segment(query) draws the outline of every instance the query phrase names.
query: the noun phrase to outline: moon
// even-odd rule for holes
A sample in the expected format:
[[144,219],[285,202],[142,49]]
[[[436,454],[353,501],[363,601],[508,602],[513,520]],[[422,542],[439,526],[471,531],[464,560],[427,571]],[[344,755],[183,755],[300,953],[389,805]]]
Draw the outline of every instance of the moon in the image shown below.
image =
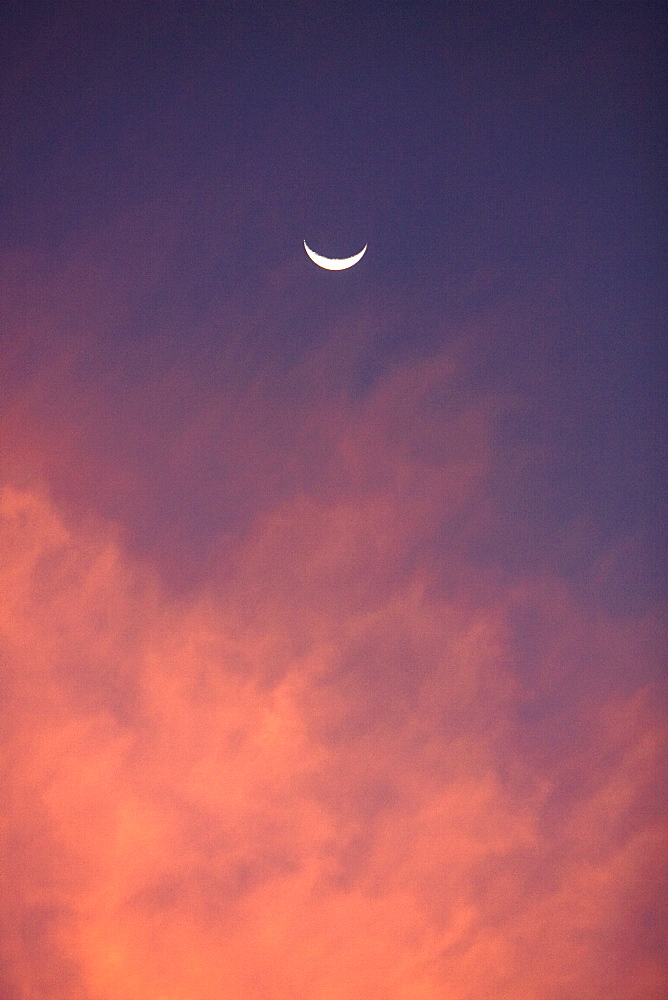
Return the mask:
[[304,239],[304,246],[307,254],[313,262],[323,268],[330,270],[341,270],[349,268],[358,263],[367,249],[367,245],[358,253],[348,258],[341,259],[324,257],[311,250]]

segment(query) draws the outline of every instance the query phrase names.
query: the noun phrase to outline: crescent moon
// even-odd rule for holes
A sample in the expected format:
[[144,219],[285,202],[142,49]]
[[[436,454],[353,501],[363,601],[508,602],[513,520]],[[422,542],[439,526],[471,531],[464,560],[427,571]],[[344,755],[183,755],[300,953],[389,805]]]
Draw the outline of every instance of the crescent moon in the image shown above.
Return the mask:
[[328,258],[320,255],[311,250],[304,239],[304,246],[307,254],[313,262],[323,268],[330,270],[341,270],[349,268],[358,263],[367,249],[367,245],[357,254],[346,259]]

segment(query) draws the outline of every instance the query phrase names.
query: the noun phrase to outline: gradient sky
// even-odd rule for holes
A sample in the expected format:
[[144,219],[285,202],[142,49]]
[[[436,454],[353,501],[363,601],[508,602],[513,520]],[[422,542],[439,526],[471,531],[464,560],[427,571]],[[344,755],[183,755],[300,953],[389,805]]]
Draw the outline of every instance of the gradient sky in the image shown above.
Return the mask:
[[[665,353],[665,26],[646,2],[365,3],[8,1],[0,21],[0,667],[1,740],[0,995],[9,1000],[657,1000],[668,992],[665,628]],[[325,256],[367,255],[351,271],[319,270],[304,254],[303,240]]]

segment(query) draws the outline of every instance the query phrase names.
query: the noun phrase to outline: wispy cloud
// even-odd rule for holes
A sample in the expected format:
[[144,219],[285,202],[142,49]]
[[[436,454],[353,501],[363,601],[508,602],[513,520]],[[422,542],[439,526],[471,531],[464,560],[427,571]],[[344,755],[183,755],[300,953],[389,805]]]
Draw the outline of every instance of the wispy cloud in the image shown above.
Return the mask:
[[[232,998],[530,998],[659,997],[667,980],[653,928],[661,909],[660,873],[667,832],[661,806],[662,715],[651,681],[661,637],[657,617],[619,619],[581,606],[566,581],[544,575],[508,583],[501,574],[480,571],[457,533],[470,532],[487,508],[484,487],[493,439],[489,404],[448,391],[454,366],[446,356],[396,365],[361,395],[328,391],[326,378],[301,396],[292,383],[294,406],[266,391],[226,442],[229,476],[267,486],[230,544],[215,541],[196,589],[181,598],[163,584],[159,566],[104,516],[84,517],[63,488],[58,502],[47,488],[6,486],[2,495],[1,632],[6,729],[3,832],[4,990],[6,996],[204,1000]],[[160,476],[174,463],[196,471],[225,430],[203,395],[190,421],[167,429]],[[242,413],[254,389],[230,389],[223,413]],[[81,466],[81,451],[71,464],[52,458],[65,482]],[[103,456],[97,469],[96,490],[114,470]],[[154,535],[168,545],[172,520],[167,516]]]

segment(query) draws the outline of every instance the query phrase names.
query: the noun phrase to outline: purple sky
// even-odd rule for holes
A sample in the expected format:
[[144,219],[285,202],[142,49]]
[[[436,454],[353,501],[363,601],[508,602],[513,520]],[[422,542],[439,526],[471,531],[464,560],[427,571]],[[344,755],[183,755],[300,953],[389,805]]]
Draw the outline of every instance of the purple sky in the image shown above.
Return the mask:
[[[5,717],[2,852],[10,860],[0,881],[0,994],[13,1000],[481,1000],[660,1000],[668,986],[665,946],[665,401],[665,23],[648,3],[312,4],[70,3],[9,4],[1,17],[0,264],[0,674]],[[326,257],[368,251],[352,270],[320,270],[304,255],[303,240]]]

